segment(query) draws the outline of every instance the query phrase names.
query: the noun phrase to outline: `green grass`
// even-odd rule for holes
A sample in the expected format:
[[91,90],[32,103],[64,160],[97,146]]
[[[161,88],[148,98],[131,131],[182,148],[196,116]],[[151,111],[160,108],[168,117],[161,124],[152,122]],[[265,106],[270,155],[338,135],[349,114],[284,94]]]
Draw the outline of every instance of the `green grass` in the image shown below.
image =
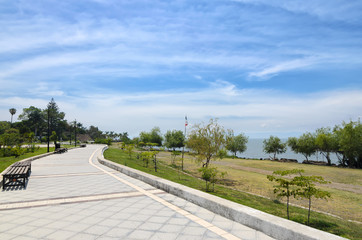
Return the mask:
[[[181,173],[178,171],[165,164],[158,164],[158,172],[154,172],[153,163],[149,162],[149,168],[145,167],[142,161],[135,158],[130,159],[129,156],[119,149],[110,147],[104,154],[105,158],[110,160],[142,171],[163,178],[179,183],[195,189],[205,191],[205,182],[197,178]],[[265,212],[281,217],[286,218],[286,205],[279,202],[232,189],[222,185],[215,185],[215,192],[211,192],[209,193]],[[344,237],[352,239],[362,239],[362,229],[360,224],[354,223],[327,215],[315,212],[312,212],[310,226],[328,232]],[[306,223],[307,217],[307,210],[302,208],[292,206],[290,209],[291,220],[304,224]],[[164,157],[158,159],[164,160]]]
[[319,166],[306,164],[290,163],[285,163],[267,160],[256,160],[234,159],[226,159],[227,162],[233,165],[249,167],[271,171],[281,170],[302,169],[307,173],[311,175],[315,175],[322,176],[327,180],[339,183],[349,184],[356,185],[362,185],[362,171],[359,169],[341,168],[337,167],[323,166]]
[[[353,220],[362,222],[362,217],[361,213],[362,209],[362,195],[357,192],[352,192],[353,188],[358,189],[360,185],[351,184],[340,186],[335,186],[336,182],[332,177],[327,177],[333,174],[338,175],[336,171],[340,171],[340,175],[345,175],[349,172],[355,173],[354,169],[340,169],[331,167],[315,166],[298,164],[302,166],[294,166],[294,168],[308,167],[304,172],[309,175],[318,175],[333,181],[333,183],[319,186],[322,189],[331,193],[332,197],[328,201],[319,199],[313,199],[312,204],[312,209],[330,213],[341,217],[347,220]],[[224,165],[218,164],[217,167],[222,171],[228,171],[226,178],[236,181],[233,187],[239,190],[248,192],[272,198],[274,197],[273,188],[274,183],[269,181],[266,177],[267,173],[263,172],[258,172],[246,169],[238,169],[236,165]],[[251,161],[255,163],[253,169],[261,169],[260,166],[264,163],[276,169],[272,164],[281,165],[281,163],[268,161]],[[291,198],[291,203],[307,207],[308,207],[308,201],[304,199],[297,199]],[[293,169],[288,162],[283,164],[287,166],[280,166],[280,170]],[[362,176],[362,171],[359,169],[359,177],[356,173],[355,179],[356,183]],[[327,172],[329,168],[334,173]],[[225,162],[229,162],[230,159],[225,159]],[[193,165],[194,170],[198,168]]]
[[[340,217],[346,220],[362,222],[362,201],[361,186],[357,183],[362,181],[362,170],[358,169],[351,169],[311,165],[290,163],[282,163],[274,161],[262,160],[250,160],[226,158],[220,161],[212,161],[211,165],[218,168],[221,171],[226,171],[227,173],[225,182],[232,186],[235,190],[242,191],[275,199],[275,195],[273,192],[273,186],[275,183],[271,182],[267,179],[267,175],[272,173],[275,170],[288,170],[298,168],[304,169],[306,175],[317,175],[322,177],[331,181],[332,183],[319,186],[322,189],[330,192],[333,196],[328,201],[319,199],[313,199],[312,204],[312,209],[317,211],[326,212]],[[184,169],[193,175],[200,177],[200,174],[197,169],[201,166],[191,157],[186,154],[184,162]],[[290,198],[291,203],[308,208],[308,201],[304,199],[298,199]],[[171,165],[170,154],[162,151],[159,155],[164,163]],[[347,178],[349,183],[339,181]]]
[[[4,171],[7,167],[16,162],[27,158],[33,157],[38,155],[43,154],[47,152],[47,148],[40,148],[38,149],[32,153],[33,152],[25,153],[25,154],[18,157],[10,156],[12,157],[1,157],[0,160],[0,172]],[[54,147],[50,147],[50,152],[54,151]]]

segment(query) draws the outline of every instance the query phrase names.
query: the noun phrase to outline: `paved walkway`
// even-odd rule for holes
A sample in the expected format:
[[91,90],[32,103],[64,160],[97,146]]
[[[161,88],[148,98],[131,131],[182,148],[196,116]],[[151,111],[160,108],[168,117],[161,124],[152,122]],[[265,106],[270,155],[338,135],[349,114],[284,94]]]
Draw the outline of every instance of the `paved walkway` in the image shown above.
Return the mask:
[[71,150],[63,154],[55,154],[32,162],[32,172],[27,187],[9,188],[0,192],[0,239],[135,239],[163,239],[167,240],[178,239],[272,239],[264,234],[215,214],[207,210],[132,178],[99,164],[96,157],[101,149],[99,145],[88,145],[88,147]]

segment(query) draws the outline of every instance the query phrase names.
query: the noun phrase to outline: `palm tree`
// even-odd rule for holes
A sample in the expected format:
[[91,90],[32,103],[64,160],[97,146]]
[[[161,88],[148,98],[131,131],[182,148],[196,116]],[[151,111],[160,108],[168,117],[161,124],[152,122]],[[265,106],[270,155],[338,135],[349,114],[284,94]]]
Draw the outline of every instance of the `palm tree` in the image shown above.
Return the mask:
[[9,111],[11,115],[11,125],[13,120],[13,116],[16,112],[16,109],[14,108],[10,108]]

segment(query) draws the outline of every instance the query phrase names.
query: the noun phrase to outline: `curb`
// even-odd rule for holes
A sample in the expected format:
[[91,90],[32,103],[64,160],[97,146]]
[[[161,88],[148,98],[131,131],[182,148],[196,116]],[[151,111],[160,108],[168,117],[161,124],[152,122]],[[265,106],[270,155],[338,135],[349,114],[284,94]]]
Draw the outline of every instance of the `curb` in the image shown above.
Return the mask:
[[274,238],[284,240],[338,240],[345,239],[345,238],[319,230],[291,221],[233,202],[201,191],[148,174],[135,169],[130,168],[104,159],[103,153],[107,148],[106,146],[97,157],[99,163],[129,176],[147,183],[157,188],[186,200],[217,214],[262,232]]

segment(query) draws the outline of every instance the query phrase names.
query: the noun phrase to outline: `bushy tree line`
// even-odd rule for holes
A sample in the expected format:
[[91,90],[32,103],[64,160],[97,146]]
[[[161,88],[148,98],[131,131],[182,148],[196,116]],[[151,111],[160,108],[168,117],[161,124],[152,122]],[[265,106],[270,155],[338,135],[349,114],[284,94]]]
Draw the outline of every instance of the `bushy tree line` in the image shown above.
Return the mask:
[[[9,111],[11,115],[11,122],[4,121],[0,122],[0,156],[9,156],[13,155],[18,156],[27,151],[34,151],[35,147],[33,143],[38,142],[47,142],[48,133],[52,142],[63,141],[69,141],[71,144],[75,138],[81,134],[86,134],[98,142],[106,143],[108,144],[113,141],[118,141],[129,142],[130,140],[127,132],[118,134],[113,132],[103,132],[94,126],[91,126],[87,129],[82,123],[75,121],[67,121],[65,118],[65,113],[60,110],[53,98],[44,109],[33,106],[23,109],[22,113],[18,116],[18,121],[13,123],[13,116],[18,111],[14,108],[10,108]],[[23,144],[29,144],[28,149],[22,149]]]
[[285,153],[287,145],[296,153],[302,154],[306,158],[306,162],[308,162],[311,156],[319,153],[326,157],[328,165],[331,165],[331,154],[335,154],[338,158],[340,165],[345,167],[358,168],[362,168],[362,125],[359,119],[358,121],[343,122],[341,125],[337,125],[333,128],[322,128],[318,129],[313,133],[308,132],[303,134],[299,137],[289,137],[286,143],[282,143],[278,137],[271,136],[270,138],[264,141],[264,152],[274,154],[274,158],[276,158],[276,154]]
[[[202,165],[199,171],[206,183],[207,190],[209,190],[208,184],[217,182],[217,177],[223,177],[226,173],[220,174],[216,168],[209,166],[212,160],[222,159],[226,155],[228,151],[233,153],[234,158],[238,152],[245,152],[248,139],[243,133],[235,136],[232,130],[226,130],[218,124],[217,120],[211,119],[207,124],[195,124],[189,133],[187,137],[180,131],[167,131],[164,137],[161,135],[160,128],[156,127],[149,132],[141,132],[139,139],[139,143],[143,143],[148,142],[149,146],[151,142],[160,147],[165,139],[164,146],[173,149],[186,146]],[[292,136],[284,144],[278,137],[272,136],[264,141],[264,151],[273,155],[274,160],[277,155],[285,152],[288,146],[296,153],[303,154],[308,162],[310,155],[320,153],[326,157],[328,164],[331,164],[330,155],[333,153],[337,155],[340,163],[343,166],[357,168],[362,168],[361,158],[362,156],[362,127],[359,120],[356,122],[343,123],[332,128],[322,128],[318,129],[313,133],[305,133],[298,138]],[[178,154],[175,153],[171,155],[175,158]],[[317,178],[312,181],[318,181]]]

